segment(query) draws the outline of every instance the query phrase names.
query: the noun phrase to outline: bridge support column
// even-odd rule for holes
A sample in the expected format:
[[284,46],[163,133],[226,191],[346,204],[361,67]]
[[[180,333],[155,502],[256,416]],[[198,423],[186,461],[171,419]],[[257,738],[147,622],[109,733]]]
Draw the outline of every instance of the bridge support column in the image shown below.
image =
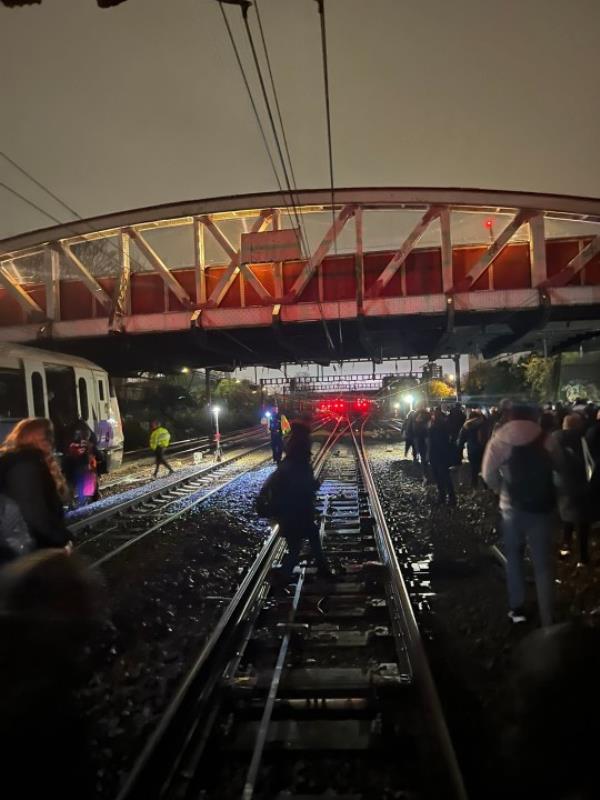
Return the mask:
[[459,402],[461,402],[462,390],[461,382],[460,365],[460,354],[455,354],[453,357],[455,372],[455,384],[457,400]]

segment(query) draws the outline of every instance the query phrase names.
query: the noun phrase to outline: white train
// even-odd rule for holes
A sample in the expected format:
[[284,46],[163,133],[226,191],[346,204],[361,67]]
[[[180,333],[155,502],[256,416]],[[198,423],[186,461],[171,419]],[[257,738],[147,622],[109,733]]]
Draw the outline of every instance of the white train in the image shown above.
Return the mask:
[[0,442],[18,421],[26,417],[46,417],[52,420],[57,434],[57,445],[60,450],[60,432],[82,418],[97,435],[99,449],[105,454],[108,470],[113,469],[121,464],[123,455],[123,433],[118,402],[108,374],[104,369],[83,358],[20,345],[0,343]]

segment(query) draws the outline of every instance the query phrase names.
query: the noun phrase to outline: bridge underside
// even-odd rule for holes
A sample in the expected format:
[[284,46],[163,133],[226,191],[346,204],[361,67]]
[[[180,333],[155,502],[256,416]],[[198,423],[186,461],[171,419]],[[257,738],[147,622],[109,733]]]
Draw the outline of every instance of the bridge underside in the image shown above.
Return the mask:
[[[600,339],[600,200],[470,190],[339,190],[332,209],[327,191],[299,192],[297,208],[290,210],[277,195],[219,199],[137,211],[74,223],[0,242],[0,340],[25,342],[86,356],[119,375],[139,370],[163,371],[206,366],[229,368],[245,365],[429,356],[474,352],[487,356],[533,349],[549,353],[578,348],[595,348]],[[295,235],[298,247],[289,249]]]

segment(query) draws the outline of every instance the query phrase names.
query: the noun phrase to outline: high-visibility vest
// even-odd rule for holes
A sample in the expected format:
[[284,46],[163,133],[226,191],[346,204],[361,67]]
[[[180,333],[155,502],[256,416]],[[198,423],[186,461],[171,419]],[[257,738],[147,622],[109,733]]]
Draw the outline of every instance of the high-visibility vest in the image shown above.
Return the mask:
[[289,434],[291,430],[291,426],[289,421],[286,416],[282,414],[281,417],[281,430],[283,434],[284,435],[285,435]]
[[157,447],[165,448],[169,445],[171,436],[168,430],[163,427],[158,427],[151,432],[150,441],[150,448],[155,451]]

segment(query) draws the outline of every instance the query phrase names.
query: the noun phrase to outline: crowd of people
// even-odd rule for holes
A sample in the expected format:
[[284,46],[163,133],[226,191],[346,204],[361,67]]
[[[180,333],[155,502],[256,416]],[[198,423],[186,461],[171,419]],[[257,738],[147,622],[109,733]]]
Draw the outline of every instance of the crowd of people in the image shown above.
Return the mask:
[[505,401],[499,407],[486,410],[475,406],[465,411],[459,403],[446,410],[441,407],[429,409],[424,402],[408,414],[404,424],[405,456],[412,451],[414,460],[421,465],[424,481],[437,485],[437,503],[456,506],[455,473],[463,461],[466,449],[471,489],[475,491],[486,487],[498,494],[502,536],[507,565],[509,615],[514,622],[525,621],[525,591],[524,550],[528,546],[534,570],[540,616],[543,626],[554,622],[554,574],[556,531],[560,523],[561,532],[560,557],[570,557],[576,539],[578,568],[589,565],[589,537],[591,526],[600,516],[600,412],[593,404],[579,401],[571,406],[549,404],[543,408],[528,404]]

